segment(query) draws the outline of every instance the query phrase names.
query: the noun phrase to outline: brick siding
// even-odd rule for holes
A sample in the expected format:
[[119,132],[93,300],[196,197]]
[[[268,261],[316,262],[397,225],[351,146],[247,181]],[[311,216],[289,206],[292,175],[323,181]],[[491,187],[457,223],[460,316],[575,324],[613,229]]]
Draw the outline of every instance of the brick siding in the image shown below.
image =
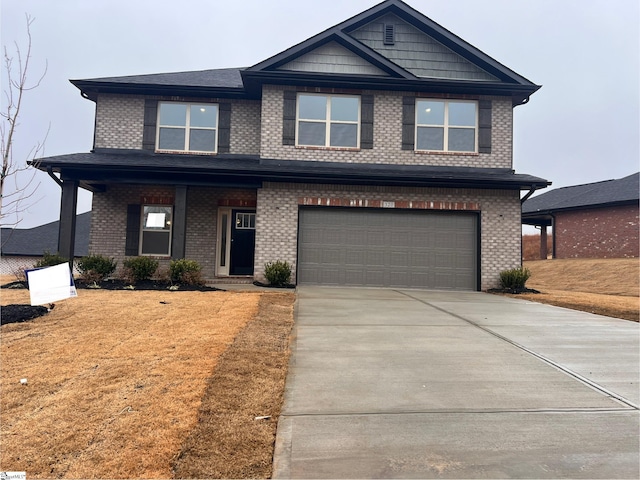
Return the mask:
[[510,97],[479,97],[492,100],[492,154],[453,154],[449,153],[435,154],[419,153],[401,150],[402,140],[402,97],[412,93],[404,92],[364,91],[361,93],[374,95],[374,138],[373,149],[354,150],[350,149],[334,149],[295,147],[282,144],[283,124],[283,91],[288,87],[274,86],[263,87],[261,142],[262,146],[261,155],[265,158],[361,163],[420,165],[496,168],[512,168],[512,103]]
[[265,182],[264,187],[258,190],[256,229],[255,278],[264,282],[264,263],[279,260],[290,262],[295,273],[297,258],[298,212],[300,200],[311,197],[343,199],[348,198],[390,202],[436,202],[444,202],[472,204],[480,209],[481,252],[481,290],[496,288],[499,283],[499,271],[520,266],[521,246],[520,202],[518,192],[491,190],[416,188],[289,184]]
[[95,148],[141,149],[142,143],[144,120],[144,97],[128,95],[99,95],[96,105]]
[[638,206],[623,206],[557,213],[555,225],[556,245],[556,258],[615,258],[638,257],[640,249],[639,236],[639,211]]
[[[103,94],[98,97],[96,107],[95,148],[134,149],[142,149],[144,118],[144,109],[145,97],[132,95],[115,95]],[[230,153],[235,154],[260,155],[260,144],[261,102],[257,100],[236,100],[232,102],[231,112]]]
[[[89,250],[90,254],[100,254],[116,259],[119,271],[125,259],[126,225],[127,204],[140,204],[142,196],[175,197],[175,188],[168,186],[153,186],[119,185],[109,187],[106,192],[97,192],[93,194],[92,217],[92,227],[90,237]],[[218,203],[224,200],[239,200],[255,202],[257,193],[253,190],[195,187],[189,187],[187,195],[187,226],[185,252],[185,258],[197,261],[202,266],[204,278],[211,281],[215,276],[216,242],[216,231]],[[156,257],[160,263],[160,270],[168,268],[170,259],[166,257]]]

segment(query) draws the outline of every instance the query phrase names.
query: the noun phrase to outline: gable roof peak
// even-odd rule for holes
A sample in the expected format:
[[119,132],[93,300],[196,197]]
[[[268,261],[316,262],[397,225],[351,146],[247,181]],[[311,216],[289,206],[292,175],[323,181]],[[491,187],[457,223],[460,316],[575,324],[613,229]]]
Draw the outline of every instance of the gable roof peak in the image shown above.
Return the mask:
[[[541,88],[487,55],[401,0],[384,0],[376,5],[337,24],[275,55],[244,70],[241,75],[250,88],[256,88],[263,82],[282,82],[289,84],[299,81],[311,81],[313,76],[324,75],[313,79],[322,82],[330,83],[327,73],[339,83],[352,79],[348,72],[336,73],[323,70],[288,71],[284,66],[331,42],[335,41],[386,74],[386,82],[379,83],[379,88],[419,90],[432,87],[445,89],[453,85],[462,86],[471,92],[474,88],[484,88],[484,94],[512,95],[514,105],[525,103],[530,95]],[[409,61],[402,61],[403,55],[393,54],[383,42],[379,26],[368,28],[389,13],[395,15],[410,29],[416,29],[423,39],[415,41],[404,39],[403,48],[409,46],[417,55]],[[363,28],[368,31],[369,39],[363,38],[358,31]],[[371,85],[376,82],[376,75],[368,75]],[[440,50],[435,54],[429,53],[436,45]],[[489,93],[485,86],[496,91]],[[424,66],[415,67],[416,62]]]

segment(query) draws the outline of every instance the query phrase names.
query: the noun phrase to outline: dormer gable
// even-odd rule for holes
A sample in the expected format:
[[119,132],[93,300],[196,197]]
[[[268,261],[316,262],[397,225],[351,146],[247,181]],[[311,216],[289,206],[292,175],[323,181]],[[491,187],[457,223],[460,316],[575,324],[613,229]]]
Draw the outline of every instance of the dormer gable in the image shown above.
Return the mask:
[[459,80],[499,82],[498,78],[473,63],[396,15],[390,12],[351,32],[351,36],[418,77]]
[[388,76],[388,74],[379,68],[335,41],[332,41],[322,45],[315,49],[296,58],[277,68],[277,70],[287,71],[326,73],[356,75],[367,75]]
[[[247,90],[258,89],[263,83],[294,84],[322,87],[359,88],[424,91],[455,94],[511,95],[514,106],[525,102],[539,87],[487,55],[400,0],[386,0],[379,4],[243,71],[242,76]],[[334,54],[338,62],[331,62],[328,57]]]

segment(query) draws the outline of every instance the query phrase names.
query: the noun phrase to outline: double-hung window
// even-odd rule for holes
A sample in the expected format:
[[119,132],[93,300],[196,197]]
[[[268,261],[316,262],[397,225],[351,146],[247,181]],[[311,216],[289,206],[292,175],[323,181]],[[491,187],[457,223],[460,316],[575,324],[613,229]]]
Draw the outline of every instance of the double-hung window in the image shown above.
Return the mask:
[[296,145],[301,146],[335,147],[358,148],[360,141],[360,98],[356,96],[311,94],[299,93],[297,100]]
[[160,102],[158,106],[158,120],[157,151],[171,151],[201,153],[216,153],[218,137],[218,104],[204,104]]
[[478,107],[477,102],[472,101],[419,99],[416,102],[416,150],[425,151],[468,152],[478,152]]
[[140,248],[140,255],[147,255],[170,256],[171,250],[172,206],[162,205],[143,205],[143,209]]

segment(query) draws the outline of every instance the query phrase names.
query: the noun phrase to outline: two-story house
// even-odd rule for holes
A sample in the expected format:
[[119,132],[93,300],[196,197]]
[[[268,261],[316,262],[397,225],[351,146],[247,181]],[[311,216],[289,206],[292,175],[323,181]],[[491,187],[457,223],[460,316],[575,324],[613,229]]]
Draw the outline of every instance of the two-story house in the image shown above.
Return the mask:
[[72,257],[77,190],[80,186],[93,192],[90,252],[122,260],[130,256],[151,255],[166,266],[172,257],[198,260],[207,279],[242,276],[264,280],[264,263],[281,259],[291,264],[297,284],[347,285],[479,290],[498,286],[500,271],[521,265],[521,190],[530,193],[549,184],[546,180],[513,172],[513,108],[526,103],[538,87],[399,0],[388,0],[249,68],[72,80],[85,98],[96,103],[94,150],[42,159],[39,168],[60,174],[61,190],[60,254]]

